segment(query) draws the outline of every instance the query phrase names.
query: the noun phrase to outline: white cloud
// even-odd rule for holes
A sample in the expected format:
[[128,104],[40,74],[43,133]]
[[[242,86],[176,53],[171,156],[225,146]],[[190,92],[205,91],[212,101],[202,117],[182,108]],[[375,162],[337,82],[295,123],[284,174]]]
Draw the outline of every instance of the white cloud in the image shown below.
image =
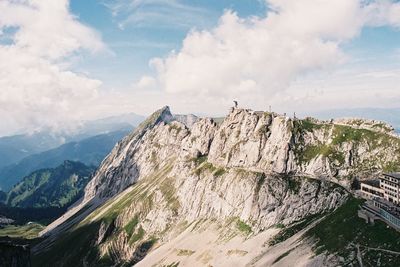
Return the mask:
[[139,90],[152,90],[156,89],[157,84],[157,80],[153,77],[149,76],[142,76],[138,82],[137,82],[133,85],[134,89]]
[[55,129],[68,127],[71,122],[82,116],[86,102],[97,95],[97,90],[102,83],[97,80],[91,79],[81,74],[74,73],[65,68],[68,64],[68,57],[82,50],[96,52],[106,49],[98,33],[86,26],[79,23],[75,17],[70,14],[67,0],[22,0],[16,1],[9,0],[0,2],[0,29],[4,30],[12,27],[16,30],[10,37],[11,43],[0,42],[0,119],[2,123],[0,134],[6,134],[22,128],[32,130],[42,127],[49,127]]
[[220,101],[228,102],[233,99],[239,99],[243,104],[258,108],[265,108],[277,95],[290,88],[290,84],[303,74],[315,70],[332,68],[346,61],[346,56],[340,46],[358,36],[364,26],[398,26],[400,19],[399,13],[400,4],[388,1],[330,0],[268,0],[269,10],[265,17],[240,18],[233,11],[227,11],[221,18],[218,26],[211,30],[191,31],[186,37],[180,50],[164,58],[155,58],[150,62],[157,72],[157,78],[166,92],[190,100],[194,99],[215,107],[220,106]]

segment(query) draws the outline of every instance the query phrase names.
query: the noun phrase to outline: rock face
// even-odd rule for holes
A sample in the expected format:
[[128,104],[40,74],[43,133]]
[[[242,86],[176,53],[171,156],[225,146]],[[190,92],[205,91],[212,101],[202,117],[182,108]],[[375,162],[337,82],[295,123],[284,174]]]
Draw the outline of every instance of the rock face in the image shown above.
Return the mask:
[[177,121],[182,123],[189,128],[192,128],[193,124],[195,124],[198,120],[199,122],[199,117],[196,116],[192,114],[186,115],[174,114],[174,119]]
[[102,197],[113,196],[148,174],[161,163],[172,158],[177,158],[181,161],[206,156],[209,163],[222,168],[243,168],[251,171],[282,174],[298,174],[315,177],[327,177],[348,187],[351,180],[342,178],[386,170],[400,168],[399,156],[400,140],[390,135],[376,131],[351,127],[346,125],[330,124],[309,120],[296,120],[273,113],[258,112],[242,109],[234,109],[219,126],[210,118],[200,119],[189,127],[175,120],[167,106],[155,113],[134,132],[117,145],[101,165],[95,177],[85,189],[85,200],[98,196]]
[[[348,194],[342,187],[334,185],[332,181],[349,188],[353,176],[378,172],[383,169],[398,169],[400,142],[396,137],[382,132],[311,120],[298,120],[272,113],[235,109],[219,125],[212,118],[202,118],[193,123],[182,123],[173,117],[168,107],[164,107],[152,115],[131,134],[120,142],[103,162],[85,189],[85,196],[76,213],[85,209],[95,198],[97,209],[84,219],[83,225],[98,225],[97,233],[88,244],[95,247],[98,260],[106,258],[115,263],[129,262],[134,263],[143,258],[157,240],[166,241],[183,227],[208,220],[225,225],[238,224],[240,229],[256,235],[277,224],[287,225],[313,215],[331,211],[346,201]],[[74,256],[73,248],[67,256],[57,257],[52,255],[51,261],[67,265]],[[62,228],[62,222],[60,227],[52,225],[45,233],[51,235],[53,229]]]

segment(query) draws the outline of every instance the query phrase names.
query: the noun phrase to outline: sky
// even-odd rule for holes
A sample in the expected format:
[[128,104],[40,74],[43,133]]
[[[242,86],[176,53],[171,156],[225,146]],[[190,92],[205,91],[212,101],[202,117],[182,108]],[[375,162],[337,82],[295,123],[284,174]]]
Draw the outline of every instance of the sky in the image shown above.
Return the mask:
[[57,131],[73,131],[79,121],[93,119],[131,112],[146,115],[165,105],[169,105],[174,113],[191,113],[212,116],[225,115],[236,99],[240,106],[257,110],[266,110],[271,106],[276,112],[312,112],[329,109],[377,107],[384,108],[400,107],[400,5],[398,1],[374,0],[164,0],[0,0],[0,136],[46,129]]

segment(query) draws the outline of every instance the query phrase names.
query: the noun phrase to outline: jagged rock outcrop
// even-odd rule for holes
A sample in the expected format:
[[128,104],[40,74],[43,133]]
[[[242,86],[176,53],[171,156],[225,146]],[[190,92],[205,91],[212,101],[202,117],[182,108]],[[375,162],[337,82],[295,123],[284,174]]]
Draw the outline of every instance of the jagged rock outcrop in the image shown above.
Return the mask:
[[[157,150],[158,146],[157,141],[153,139],[156,136],[151,132],[157,129],[159,125],[166,124],[174,119],[168,107],[164,107],[153,114],[136,128],[133,133],[129,135],[119,142],[102,163],[95,176],[86,187],[84,199],[86,201],[92,198],[98,193],[101,198],[113,196],[125,189],[128,186],[134,183],[140,175],[144,175],[154,167],[151,160],[152,153],[149,154],[148,147],[153,151]],[[165,158],[169,157],[169,151],[166,150],[157,152]],[[150,138],[153,142],[145,142]],[[163,133],[167,136],[171,135]]]
[[[148,175],[159,163],[174,157],[185,158],[207,156],[210,163],[218,167],[227,168],[243,168],[254,171],[283,174],[302,174],[315,177],[322,176],[337,179],[366,172],[376,171],[399,165],[399,158],[400,142],[398,138],[386,134],[363,129],[358,129],[348,126],[315,122],[307,120],[294,120],[288,117],[266,112],[255,112],[244,109],[234,109],[224,120],[219,126],[210,118],[200,119],[189,128],[179,121],[175,121],[167,106],[154,114],[146,121],[132,134],[119,143],[101,165],[94,179],[90,182],[85,191],[85,199],[89,199],[98,194],[101,197],[113,196],[135,182],[141,177]],[[349,185],[349,179],[343,179],[342,185]]]
[[[95,244],[98,259],[110,258],[113,263],[134,262],[144,257],[156,240],[168,240],[175,231],[179,231],[179,225],[189,225],[204,220],[213,220],[221,224],[234,221],[255,235],[277,224],[287,225],[313,215],[328,212],[343,204],[348,197],[348,193],[341,187],[333,185],[332,180],[348,188],[353,177],[399,167],[400,142],[398,138],[386,133],[340,124],[294,119],[273,113],[259,112],[243,109],[233,109],[220,124],[209,118],[202,118],[193,123],[182,123],[171,114],[167,106],[152,115],[131,134],[118,143],[108,157],[104,160],[85,190],[85,197],[73,213],[65,217],[66,222],[80,212],[89,214],[82,225],[94,225],[96,234],[90,244]],[[53,225],[45,231],[50,235],[58,229],[67,229],[60,219],[61,226]],[[64,255],[59,262],[68,263],[69,256]],[[98,207],[93,213],[90,207]],[[97,205],[88,205],[95,200]]]

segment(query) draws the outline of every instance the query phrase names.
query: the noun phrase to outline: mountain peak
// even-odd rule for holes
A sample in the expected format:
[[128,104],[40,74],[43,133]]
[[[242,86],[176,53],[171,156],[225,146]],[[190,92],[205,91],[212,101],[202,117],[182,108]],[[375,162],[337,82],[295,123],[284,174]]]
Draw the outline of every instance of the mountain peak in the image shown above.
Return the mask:
[[134,133],[138,133],[143,131],[144,130],[154,127],[157,123],[163,122],[167,123],[173,120],[173,115],[171,114],[169,106],[164,106],[152,114],[144,121],[140,124],[134,132]]

